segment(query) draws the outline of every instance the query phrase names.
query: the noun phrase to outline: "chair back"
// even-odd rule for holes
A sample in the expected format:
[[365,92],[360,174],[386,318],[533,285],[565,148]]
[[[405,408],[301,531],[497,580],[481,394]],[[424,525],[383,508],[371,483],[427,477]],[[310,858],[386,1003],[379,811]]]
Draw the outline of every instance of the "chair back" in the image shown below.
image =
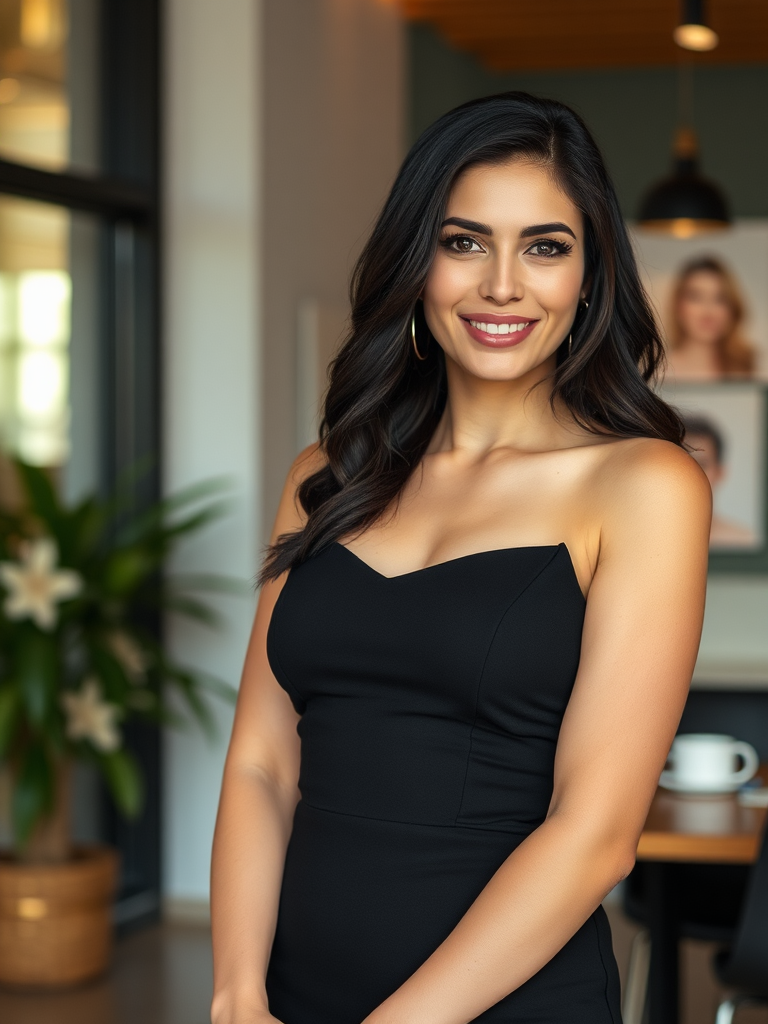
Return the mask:
[[718,972],[723,982],[748,994],[768,998],[768,821],[767,817],[758,858],[752,868],[735,937],[729,953],[723,956],[718,962]]

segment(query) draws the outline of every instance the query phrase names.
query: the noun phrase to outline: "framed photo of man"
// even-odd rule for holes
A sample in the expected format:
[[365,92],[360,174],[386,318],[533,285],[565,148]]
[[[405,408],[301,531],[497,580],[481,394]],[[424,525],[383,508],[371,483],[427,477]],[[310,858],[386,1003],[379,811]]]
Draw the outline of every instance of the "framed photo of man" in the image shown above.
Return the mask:
[[690,453],[700,464],[709,478],[713,493],[713,517],[710,538],[710,570],[733,572],[747,571],[764,572],[768,570],[768,474],[766,467],[768,456],[768,384],[758,381],[724,381],[710,384],[664,383],[657,389],[660,396],[678,410],[686,426],[685,442],[691,446]]

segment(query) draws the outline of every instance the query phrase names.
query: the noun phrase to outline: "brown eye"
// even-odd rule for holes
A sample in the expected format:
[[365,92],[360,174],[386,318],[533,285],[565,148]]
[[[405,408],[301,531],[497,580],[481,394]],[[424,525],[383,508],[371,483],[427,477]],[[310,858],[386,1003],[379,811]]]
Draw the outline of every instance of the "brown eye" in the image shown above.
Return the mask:
[[542,240],[535,243],[526,251],[531,254],[539,257],[550,258],[562,255],[566,255],[571,251],[572,247],[570,244],[552,239],[550,240]]
[[450,251],[463,254],[469,254],[475,252],[483,252],[482,248],[476,240],[470,236],[460,235],[453,235],[444,239],[440,244],[445,248]]

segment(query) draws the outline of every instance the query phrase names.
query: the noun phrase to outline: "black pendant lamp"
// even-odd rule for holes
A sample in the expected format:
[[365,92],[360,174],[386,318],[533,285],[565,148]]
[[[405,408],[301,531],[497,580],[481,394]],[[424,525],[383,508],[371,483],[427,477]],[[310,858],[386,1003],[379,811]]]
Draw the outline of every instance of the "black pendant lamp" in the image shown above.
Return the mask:
[[641,227],[672,235],[679,238],[687,238],[699,233],[724,229],[730,227],[731,219],[726,198],[718,186],[700,175],[698,168],[698,151],[695,133],[689,128],[680,128],[677,132],[674,149],[673,173],[653,186],[642,200],[638,219]]
[[[679,126],[675,139],[672,174],[654,185],[642,200],[638,218],[641,227],[681,238],[687,238],[699,233],[724,229],[730,227],[731,219],[726,198],[718,186],[701,175],[698,168],[698,146],[695,133],[690,126],[693,120],[693,68],[689,60],[684,62],[682,53],[678,73],[678,119]],[[675,43],[687,50],[708,50],[718,45],[718,37],[705,23],[703,0],[682,0],[681,21],[674,33]]]

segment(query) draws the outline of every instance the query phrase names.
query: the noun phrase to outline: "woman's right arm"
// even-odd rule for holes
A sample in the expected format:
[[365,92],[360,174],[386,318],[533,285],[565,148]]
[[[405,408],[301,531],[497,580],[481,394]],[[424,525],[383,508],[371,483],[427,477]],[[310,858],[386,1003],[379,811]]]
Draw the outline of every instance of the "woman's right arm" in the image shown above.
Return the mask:
[[[286,574],[262,588],[245,660],[224,771],[213,844],[211,876],[211,906],[214,970],[214,992],[211,1010],[212,1024],[265,1024],[275,1020],[268,1011],[265,978],[274,935],[286,849],[291,832],[293,812],[299,798],[298,783],[301,744],[296,729],[299,716],[271,671],[266,654],[266,634],[272,612]],[[295,495],[300,480],[320,467],[316,445],[299,455],[286,482],[272,537],[302,528],[304,520]]]

